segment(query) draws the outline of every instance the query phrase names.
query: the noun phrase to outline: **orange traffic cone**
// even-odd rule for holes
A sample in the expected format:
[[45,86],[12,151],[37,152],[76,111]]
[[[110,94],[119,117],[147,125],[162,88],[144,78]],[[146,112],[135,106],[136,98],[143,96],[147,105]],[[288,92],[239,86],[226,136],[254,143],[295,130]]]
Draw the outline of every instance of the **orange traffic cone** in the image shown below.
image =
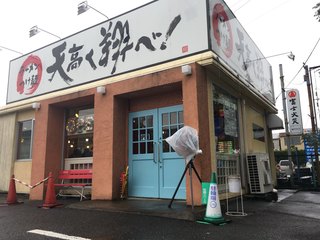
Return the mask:
[[7,198],[6,203],[7,204],[9,205],[23,203],[17,201],[16,190],[14,176],[13,174],[12,177],[11,176],[9,187],[8,194]]
[[54,180],[51,172],[50,171],[49,176],[48,183],[46,192],[45,201],[42,205],[38,207],[49,209],[47,208],[51,208],[62,205],[63,204],[57,203],[56,198],[54,184]]

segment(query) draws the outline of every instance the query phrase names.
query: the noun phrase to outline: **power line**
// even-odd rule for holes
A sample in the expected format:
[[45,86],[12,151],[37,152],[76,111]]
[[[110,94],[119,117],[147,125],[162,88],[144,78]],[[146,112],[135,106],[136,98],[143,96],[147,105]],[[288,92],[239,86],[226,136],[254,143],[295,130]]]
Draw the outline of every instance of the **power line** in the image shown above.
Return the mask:
[[287,85],[286,88],[293,82],[300,72],[304,67],[310,58],[318,44],[320,40],[320,36],[316,43],[314,47],[308,57],[306,61],[304,62],[303,63],[303,64],[297,73],[293,78]]
[[[320,40],[320,37],[319,37],[316,43],[311,52],[307,58],[305,62],[304,61],[301,67],[291,81],[287,84],[285,88],[287,88],[295,79],[299,74],[306,64],[310,58],[318,44]],[[281,93],[276,97],[276,101],[278,99],[281,94]]]
[[288,1],[285,1],[279,4],[267,11],[261,14],[246,24],[247,25],[251,24],[252,23],[257,22],[255,21],[263,17],[276,9],[290,1],[291,0],[286,0]]
[[231,9],[235,9],[237,5],[238,6],[242,4],[242,2],[247,1],[245,0],[238,0],[234,3],[230,3],[229,1],[225,1],[227,4]]
[[235,12],[239,10],[243,7],[249,2],[252,0],[247,0],[246,2],[239,7],[233,12]]

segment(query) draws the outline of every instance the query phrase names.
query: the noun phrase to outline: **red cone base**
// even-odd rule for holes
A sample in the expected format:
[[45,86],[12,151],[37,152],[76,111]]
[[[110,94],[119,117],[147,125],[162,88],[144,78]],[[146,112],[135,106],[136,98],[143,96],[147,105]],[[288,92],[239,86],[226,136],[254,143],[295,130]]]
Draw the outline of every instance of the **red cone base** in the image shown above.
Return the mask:
[[5,203],[5,204],[10,205],[23,203],[17,201],[16,190],[15,184],[14,175],[12,175],[10,182],[8,194],[7,199]]
[[57,203],[56,198],[55,190],[54,185],[54,181],[52,175],[52,174],[50,171],[49,176],[47,188],[44,204],[38,207],[49,209],[47,208],[52,208],[54,207],[63,205],[64,204]]

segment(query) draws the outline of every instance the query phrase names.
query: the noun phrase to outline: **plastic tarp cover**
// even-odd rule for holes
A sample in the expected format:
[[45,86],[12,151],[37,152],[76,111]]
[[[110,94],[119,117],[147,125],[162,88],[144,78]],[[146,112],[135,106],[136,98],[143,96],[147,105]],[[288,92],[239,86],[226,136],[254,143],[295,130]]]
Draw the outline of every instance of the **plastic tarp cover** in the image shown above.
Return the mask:
[[202,152],[199,148],[199,143],[197,130],[193,128],[188,126],[184,126],[171,136],[165,139],[166,142],[174,149],[177,154],[184,157],[186,162],[186,164],[196,155]]

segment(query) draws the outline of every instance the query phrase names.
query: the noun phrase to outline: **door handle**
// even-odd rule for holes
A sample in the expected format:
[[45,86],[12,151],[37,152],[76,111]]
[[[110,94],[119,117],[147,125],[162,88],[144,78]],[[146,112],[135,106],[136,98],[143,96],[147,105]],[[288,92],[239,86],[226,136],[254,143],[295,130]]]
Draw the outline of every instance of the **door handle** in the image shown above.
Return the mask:
[[161,154],[161,152],[162,140],[159,140],[158,147],[158,159],[159,163],[162,163]]
[[158,142],[153,142],[153,160],[156,165],[157,163],[157,152],[156,154],[157,150],[157,145],[156,147],[157,143]]

